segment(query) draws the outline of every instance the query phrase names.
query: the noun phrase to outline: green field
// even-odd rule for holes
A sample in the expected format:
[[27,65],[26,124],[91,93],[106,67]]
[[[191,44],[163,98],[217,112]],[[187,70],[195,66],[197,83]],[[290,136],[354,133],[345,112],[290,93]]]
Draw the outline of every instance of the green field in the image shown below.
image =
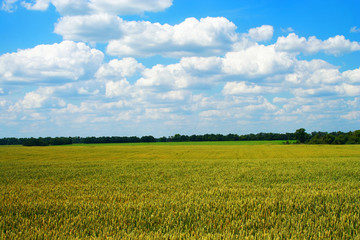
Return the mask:
[[360,239],[360,145],[331,146],[327,145],[238,145],[230,142],[220,144],[210,143],[198,145],[192,144],[175,144],[89,145],[40,147],[0,146],[0,239],[184,239]]

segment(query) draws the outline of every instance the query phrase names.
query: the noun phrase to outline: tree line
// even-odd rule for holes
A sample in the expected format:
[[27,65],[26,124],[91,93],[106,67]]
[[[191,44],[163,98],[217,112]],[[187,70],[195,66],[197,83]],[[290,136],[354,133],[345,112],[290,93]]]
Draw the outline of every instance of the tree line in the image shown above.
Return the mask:
[[296,140],[297,143],[317,144],[360,144],[360,130],[345,133],[343,132],[334,132],[330,133],[324,132],[313,132],[309,135],[304,128],[300,128],[294,133],[262,133],[241,135],[235,134],[230,134],[224,135],[220,134],[186,135],[176,134],[173,136],[156,138],[152,136],[144,136],[140,137],[134,136],[128,137],[124,136],[122,137],[118,136],[88,137],[67,137],[23,138],[4,138],[0,139],[0,145],[13,145],[36,146],[63,145],[78,144],[90,144],[113,143],[138,143],[161,142],[190,142],[213,141],[252,141],[275,140],[283,140],[285,144],[291,141]]
[[360,130],[355,130],[357,131],[351,132],[352,131],[345,133],[340,131],[338,132],[332,132],[330,133],[317,131],[319,132],[313,132],[310,134],[306,133],[305,129],[301,128],[301,129],[296,130],[295,135],[296,140],[300,143],[315,144],[338,144],[336,145],[343,144],[360,144]]

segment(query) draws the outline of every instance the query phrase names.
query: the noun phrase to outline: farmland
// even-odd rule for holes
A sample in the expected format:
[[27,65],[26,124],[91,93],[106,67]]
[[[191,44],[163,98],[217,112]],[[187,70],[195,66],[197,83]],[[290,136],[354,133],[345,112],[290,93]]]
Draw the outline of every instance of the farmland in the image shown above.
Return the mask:
[[219,144],[210,143],[194,144],[135,144],[83,145],[40,147],[0,146],[0,239],[56,238],[69,239],[119,238],[138,239],[245,239],[360,239],[360,145],[331,146],[327,145],[279,145],[267,144],[240,145],[227,142]]

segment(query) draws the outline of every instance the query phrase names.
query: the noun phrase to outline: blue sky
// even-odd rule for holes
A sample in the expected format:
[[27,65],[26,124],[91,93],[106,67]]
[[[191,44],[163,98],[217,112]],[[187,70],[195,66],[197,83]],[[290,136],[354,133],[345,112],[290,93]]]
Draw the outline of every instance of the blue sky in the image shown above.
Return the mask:
[[1,0],[0,20],[0,137],[77,136],[123,136],[138,135],[169,136],[174,134],[235,133],[240,134],[264,132],[293,132],[302,126],[310,131],[349,131],[359,129],[360,117],[360,2],[356,0],[304,1],[285,1],[245,0],[241,1],[189,0],[123,0],[38,0],[34,1]]

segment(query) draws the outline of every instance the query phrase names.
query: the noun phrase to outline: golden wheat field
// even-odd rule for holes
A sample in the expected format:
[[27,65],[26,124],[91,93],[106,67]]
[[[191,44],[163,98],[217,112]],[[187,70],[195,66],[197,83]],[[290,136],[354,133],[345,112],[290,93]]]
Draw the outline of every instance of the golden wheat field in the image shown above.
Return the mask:
[[141,145],[92,145],[45,147],[0,146],[0,239],[360,239],[360,145],[337,146],[319,145],[216,145],[209,143],[205,145],[161,145],[157,144]]

